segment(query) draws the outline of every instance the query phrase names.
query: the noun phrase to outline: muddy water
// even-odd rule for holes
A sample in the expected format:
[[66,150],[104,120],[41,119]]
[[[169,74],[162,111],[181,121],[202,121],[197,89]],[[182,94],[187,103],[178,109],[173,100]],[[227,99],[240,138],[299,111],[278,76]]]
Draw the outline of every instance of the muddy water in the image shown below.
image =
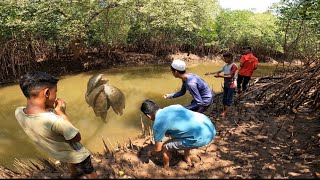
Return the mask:
[[[67,104],[67,114],[74,123],[76,127],[80,129],[83,144],[92,152],[103,152],[103,147],[102,136],[110,149],[116,147],[118,142],[121,144],[130,138],[132,139],[138,136],[141,131],[141,119],[147,127],[152,124],[139,110],[142,101],[147,98],[155,100],[161,107],[178,103],[186,105],[191,101],[191,97],[188,92],[183,96],[179,98],[167,100],[161,98],[163,94],[179,91],[181,84],[181,80],[173,77],[169,65],[162,65],[160,66],[129,67],[118,69],[112,69],[61,77],[58,86],[58,97],[64,99]],[[26,161],[33,158],[45,156],[43,152],[35,147],[16,121],[14,114],[15,109],[20,106],[25,106],[26,101],[18,85],[18,84],[0,88],[0,154],[0,164],[8,167],[14,169],[13,162],[15,158]],[[84,97],[88,80],[94,73],[103,73],[105,78],[109,79],[109,83],[121,89],[125,95],[126,99],[126,103],[123,115],[121,116],[114,113],[111,108],[108,110],[107,121],[105,125],[100,118],[95,117],[93,110],[87,104]],[[214,92],[220,92],[223,84],[223,79],[218,79],[211,76],[205,76],[204,73],[208,71],[217,71],[224,63],[219,63],[205,62],[197,64],[188,64],[187,72],[198,74],[207,82]],[[272,71],[272,67],[268,65],[261,65],[255,75],[265,75]]]

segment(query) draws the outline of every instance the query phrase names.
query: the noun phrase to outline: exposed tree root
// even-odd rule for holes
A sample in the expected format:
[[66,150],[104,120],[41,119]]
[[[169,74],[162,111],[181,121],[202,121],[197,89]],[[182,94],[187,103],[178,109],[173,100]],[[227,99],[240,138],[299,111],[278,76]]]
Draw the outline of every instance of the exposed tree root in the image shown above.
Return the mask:
[[296,72],[290,75],[279,77],[264,77],[255,79],[253,83],[256,86],[251,86],[250,90],[240,95],[236,98],[236,102],[237,102],[249,95],[254,95],[250,97],[257,101],[263,100],[263,105],[262,109],[271,109],[277,114],[285,114],[291,112],[295,113],[302,112],[314,112],[318,113],[320,108],[320,95],[319,91],[320,87],[320,63],[312,67],[307,67],[300,69],[300,72]]

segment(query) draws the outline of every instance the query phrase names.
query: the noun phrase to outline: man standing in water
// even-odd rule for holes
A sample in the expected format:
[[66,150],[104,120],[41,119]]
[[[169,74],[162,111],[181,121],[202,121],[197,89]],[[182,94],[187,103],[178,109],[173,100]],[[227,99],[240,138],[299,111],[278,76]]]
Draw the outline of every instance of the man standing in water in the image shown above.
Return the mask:
[[176,98],[182,96],[186,93],[187,89],[191,95],[193,99],[189,105],[185,106],[187,109],[198,112],[203,113],[213,102],[214,95],[212,91],[206,82],[201,78],[198,75],[190,73],[186,73],[186,66],[185,62],[179,59],[175,59],[171,64],[171,70],[174,77],[182,80],[182,84],[181,89],[179,92],[169,94],[165,94],[163,97],[166,99]]
[[27,107],[18,107],[15,112],[15,117],[25,132],[35,143],[52,157],[63,162],[67,163],[71,174],[71,178],[78,178],[82,175],[86,175],[88,178],[93,179],[98,178],[91,162],[90,153],[80,142],[81,137],[78,129],[74,127],[71,121],[65,112],[66,105],[64,101],[60,99],[57,99],[57,87],[58,79],[44,72],[35,71],[37,72],[26,73],[20,80],[20,87],[27,100]]
[[247,90],[247,86],[249,82],[254,71],[255,70],[258,68],[258,59],[253,55],[251,51],[251,47],[244,47],[243,50],[243,54],[240,60],[240,69],[238,72],[237,85],[238,93],[241,94],[241,93],[246,91]]

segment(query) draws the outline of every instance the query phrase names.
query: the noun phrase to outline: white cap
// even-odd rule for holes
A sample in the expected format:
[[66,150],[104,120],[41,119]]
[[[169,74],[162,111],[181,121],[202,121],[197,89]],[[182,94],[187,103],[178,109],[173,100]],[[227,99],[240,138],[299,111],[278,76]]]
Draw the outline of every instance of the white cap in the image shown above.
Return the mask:
[[172,68],[173,68],[179,71],[185,71],[186,67],[186,66],[185,62],[179,59],[175,59],[171,64]]

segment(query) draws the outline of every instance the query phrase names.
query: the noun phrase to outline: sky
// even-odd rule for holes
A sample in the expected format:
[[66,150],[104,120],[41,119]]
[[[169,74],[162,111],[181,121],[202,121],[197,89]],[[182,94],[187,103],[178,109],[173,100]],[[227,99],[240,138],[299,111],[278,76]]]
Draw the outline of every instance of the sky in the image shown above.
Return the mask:
[[268,9],[269,5],[270,7],[273,3],[278,2],[281,0],[219,0],[221,6],[225,9],[227,8],[233,10],[251,10],[249,9],[253,8],[257,9],[252,11],[254,12],[259,13],[265,12]]

